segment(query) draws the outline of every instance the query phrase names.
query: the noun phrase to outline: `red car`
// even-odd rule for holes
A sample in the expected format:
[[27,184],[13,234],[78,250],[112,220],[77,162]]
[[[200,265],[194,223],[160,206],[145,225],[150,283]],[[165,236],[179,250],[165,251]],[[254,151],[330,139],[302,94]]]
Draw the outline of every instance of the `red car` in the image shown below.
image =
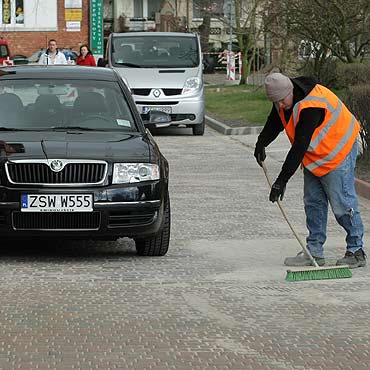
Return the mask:
[[[8,64],[12,65],[13,63],[9,48],[8,44],[6,40],[0,39],[0,66]],[[9,63],[5,62],[7,61],[11,61]]]

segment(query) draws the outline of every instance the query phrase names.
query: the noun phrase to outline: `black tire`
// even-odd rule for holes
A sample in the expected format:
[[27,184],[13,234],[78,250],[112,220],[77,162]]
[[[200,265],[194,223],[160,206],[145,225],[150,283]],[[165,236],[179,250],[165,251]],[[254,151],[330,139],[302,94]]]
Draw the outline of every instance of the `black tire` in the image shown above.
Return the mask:
[[202,120],[204,121],[200,124],[194,125],[192,127],[193,135],[201,136],[204,135],[205,127],[205,120]]
[[167,252],[169,247],[171,218],[170,211],[170,200],[168,196],[164,216],[164,221],[160,229],[155,236],[150,238],[144,239],[135,239],[136,249],[138,255],[145,256],[164,256]]

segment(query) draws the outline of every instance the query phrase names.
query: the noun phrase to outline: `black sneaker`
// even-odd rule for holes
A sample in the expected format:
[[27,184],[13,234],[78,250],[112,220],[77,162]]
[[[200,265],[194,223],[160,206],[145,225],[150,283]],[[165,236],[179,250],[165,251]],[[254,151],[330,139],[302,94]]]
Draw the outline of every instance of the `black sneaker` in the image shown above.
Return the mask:
[[366,256],[363,250],[361,248],[354,253],[353,253],[347,250],[344,257],[338,260],[337,259],[336,265],[347,265],[350,267],[348,268],[353,268],[364,267],[366,264]]

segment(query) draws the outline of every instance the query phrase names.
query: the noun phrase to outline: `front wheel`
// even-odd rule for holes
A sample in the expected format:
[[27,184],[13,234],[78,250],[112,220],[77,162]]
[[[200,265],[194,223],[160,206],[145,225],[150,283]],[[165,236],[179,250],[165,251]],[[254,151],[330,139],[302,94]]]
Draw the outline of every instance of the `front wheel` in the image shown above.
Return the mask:
[[164,256],[167,252],[169,247],[170,235],[170,225],[171,221],[170,210],[170,200],[168,196],[165,210],[164,217],[164,221],[159,231],[152,237],[144,239],[139,238],[135,240],[137,254],[143,256]]
[[192,126],[193,135],[201,136],[204,135],[205,127],[205,121],[204,118],[201,124],[197,124]]

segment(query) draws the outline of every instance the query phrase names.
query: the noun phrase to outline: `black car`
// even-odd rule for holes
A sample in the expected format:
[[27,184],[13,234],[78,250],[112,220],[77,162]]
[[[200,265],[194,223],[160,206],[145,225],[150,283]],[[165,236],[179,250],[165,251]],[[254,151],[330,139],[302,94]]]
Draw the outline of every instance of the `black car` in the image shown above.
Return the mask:
[[[2,240],[6,238],[58,238],[100,240],[114,240],[120,237],[132,237],[135,241],[138,254],[156,256],[166,254],[169,245],[170,231],[170,202],[168,188],[169,171],[168,164],[148,130],[144,126],[129,91],[119,76],[111,69],[75,66],[29,66],[0,67],[0,236]],[[153,112],[150,119],[151,124],[169,123],[170,118],[163,112]]]

